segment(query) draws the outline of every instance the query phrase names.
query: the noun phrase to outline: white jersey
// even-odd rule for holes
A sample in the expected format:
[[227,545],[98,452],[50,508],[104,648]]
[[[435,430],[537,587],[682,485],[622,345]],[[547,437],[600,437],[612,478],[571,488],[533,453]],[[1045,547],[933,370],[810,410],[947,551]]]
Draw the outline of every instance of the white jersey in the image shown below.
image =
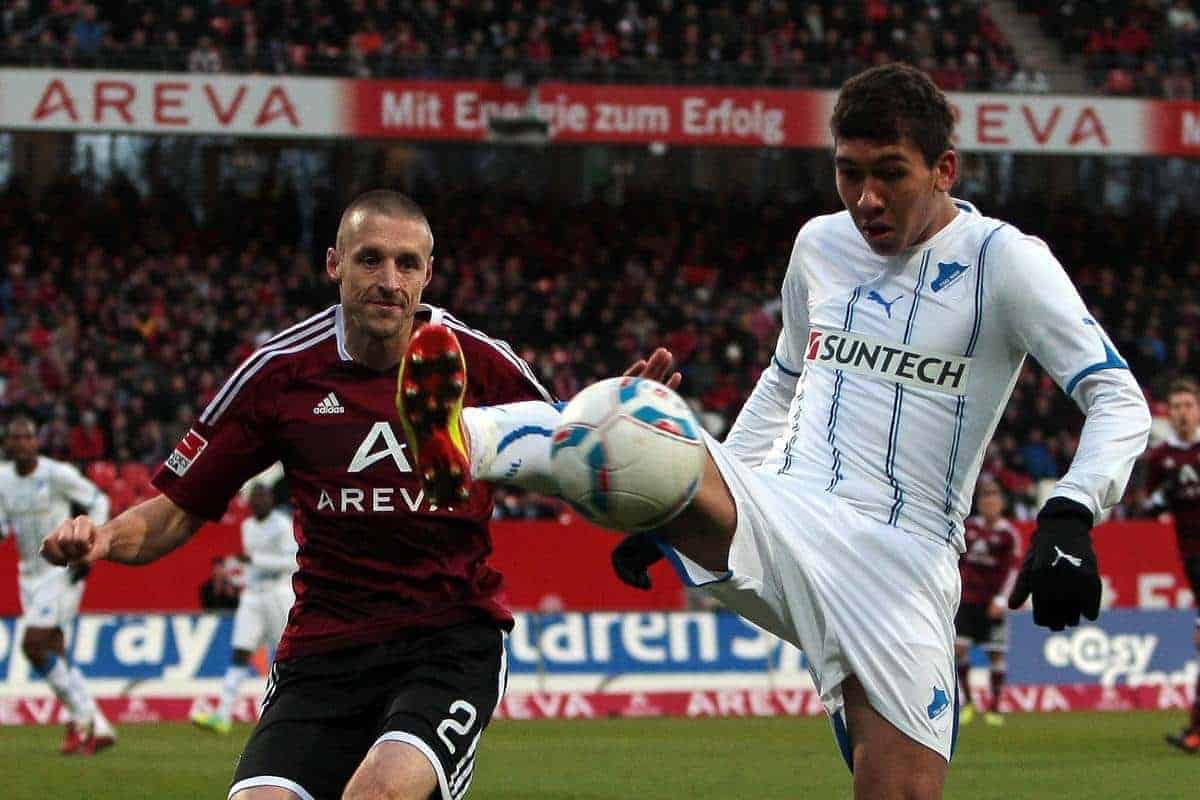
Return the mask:
[[246,589],[252,591],[264,590],[275,583],[289,580],[297,566],[296,559],[298,548],[293,534],[292,521],[288,515],[277,509],[272,511],[261,521],[252,515],[243,520],[241,529],[243,549],[250,561],[246,569]]
[[13,462],[0,463],[0,531],[15,533],[19,555],[19,574],[22,579],[31,579],[66,568],[51,565],[39,556],[43,539],[72,514],[72,504],[83,508],[96,524],[107,522],[109,505],[107,496],[70,464],[39,456],[34,470],[26,475],[18,475]]
[[774,357],[727,437],[727,446],[741,461],[784,474],[839,496],[861,512],[886,524],[963,549],[963,527],[984,453],[1028,353],[1032,355],[1087,415],[1076,456],[1053,494],[1078,501],[1098,516],[1120,499],[1136,456],[1144,450],[1150,419],[1141,390],[1104,331],[1091,315],[1058,261],[1042,241],[981,213],[968,203],[954,201],[960,212],[948,225],[917,247],[889,259],[871,251],[847,212],[814,218],[798,234],[782,290],[783,328]]

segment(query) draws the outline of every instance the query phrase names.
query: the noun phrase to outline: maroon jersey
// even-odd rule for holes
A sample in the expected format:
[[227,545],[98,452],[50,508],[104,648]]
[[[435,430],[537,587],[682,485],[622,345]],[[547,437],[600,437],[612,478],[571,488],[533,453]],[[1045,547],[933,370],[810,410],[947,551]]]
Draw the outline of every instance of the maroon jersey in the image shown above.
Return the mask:
[[1186,443],[1173,436],[1148,452],[1147,456],[1146,487],[1149,493],[1161,493],[1161,501],[1174,517],[1177,539],[1181,555],[1186,558],[1200,555],[1200,440]]
[[[298,569],[293,580],[296,598],[277,653],[283,659],[385,640],[404,628],[445,626],[468,620],[489,619],[510,626],[512,618],[502,601],[502,576],[486,564],[492,549],[488,522],[492,513],[491,485],[476,482],[466,502],[439,509],[426,500],[412,466],[394,405],[396,370],[376,371],[352,360],[345,348],[341,306],[336,306],[277,335],[242,363],[155,475],[153,484],[185,511],[215,521],[245,482],[276,461],[281,461],[288,479],[299,547]],[[505,345],[463,325],[441,309],[423,306],[417,318],[447,325],[457,333],[467,364],[466,406],[488,405],[533,399],[552,400],[527,365]]]
[[974,516],[965,520],[965,551],[960,560],[960,571],[962,582],[962,604],[989,604],[995,599],[1006,599],[1015,581],[1021,555],[1021,541],[1018,532],[1011,522],[1002,518],[989,527],[982,516]]

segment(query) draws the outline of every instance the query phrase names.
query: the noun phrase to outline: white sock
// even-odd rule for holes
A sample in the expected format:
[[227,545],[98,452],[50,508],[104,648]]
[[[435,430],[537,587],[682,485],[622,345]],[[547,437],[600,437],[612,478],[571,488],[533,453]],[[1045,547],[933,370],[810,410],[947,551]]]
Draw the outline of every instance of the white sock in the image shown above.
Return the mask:
[[472,478],[552,495],[557,493],[557,484],[551,471],[550,458],[552,435],[562,415],[553,404],[540,401],[526,401],[508,404],[464,409],[462,419],[470,440]]
[[230,665],[225,672],[219,704],[215,713],[218,718],[225,720],[231,719],[233,708],[237,698],[239,686],[249,675],[249,665]]
[[67,709],[73,719],[78,719],[79,715],[71,693],[69,668],[64,659],[57,655],[52,654],[50,667],[43,672],[39,671],[51,687],[54,693]]
[[95,735],[108,736],[115,736],[115,732],[110,723],[104,715],[98,704],[95,704],[94,721],[94,726],[93,731]]
[[76,709],[78,709],[76,719],[83,721],[91,720],[98,717],[98,712],[94,701],[90,694],[84,677],[76,665],[70,665],[68,673],[68,678],[70,690]]

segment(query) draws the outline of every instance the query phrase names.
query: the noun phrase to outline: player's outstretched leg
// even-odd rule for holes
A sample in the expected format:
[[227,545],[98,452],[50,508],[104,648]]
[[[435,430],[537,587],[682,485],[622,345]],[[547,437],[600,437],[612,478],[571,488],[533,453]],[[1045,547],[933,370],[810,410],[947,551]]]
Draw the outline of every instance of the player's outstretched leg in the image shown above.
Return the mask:
[[399,371],[396,405],[412,456],[427,497],[436,505],[448,506],[469,496],[469,456],[461,421],[467,378],[465,359],[457,338],[449,328],[434,323],[420,328],[412,338]]

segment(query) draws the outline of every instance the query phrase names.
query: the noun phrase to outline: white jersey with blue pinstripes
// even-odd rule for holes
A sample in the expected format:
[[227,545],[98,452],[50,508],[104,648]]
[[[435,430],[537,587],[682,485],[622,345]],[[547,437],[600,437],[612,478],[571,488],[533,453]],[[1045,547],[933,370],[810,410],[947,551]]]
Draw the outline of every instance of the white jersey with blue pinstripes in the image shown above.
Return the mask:
[[986,446],[1005,407],[1026,355],[1031,353],[1088,415],[1076,458],[1054,493],[1081,502],[1097,515],[1120,499],[1135,457],[1144,449],[1149,420],[1142,394],[1123,361],[1046,245],[958,200],[959,215],[927,241],[900,256],[885,258],[872,253],[846,212],[812,219],[797,236],[783,290],[784,327],[774,357],[725,442],[740,459],[840,496],[863,513],[904,530],[963,548],[963,525]]
[[109,502],[107,496],[72,465],[43,456],[38,456],[35,468],[26,475],[19,474],[13,462],[0,463],[0,540],[9,530],[15,535],[19,558],[19,573],[22,579],[38,579],[47,574],[65,568],[55,567],[39,556],[42,540],[59,525],[71,517],[73,505],[87,513],[98,526],[108,520]]

